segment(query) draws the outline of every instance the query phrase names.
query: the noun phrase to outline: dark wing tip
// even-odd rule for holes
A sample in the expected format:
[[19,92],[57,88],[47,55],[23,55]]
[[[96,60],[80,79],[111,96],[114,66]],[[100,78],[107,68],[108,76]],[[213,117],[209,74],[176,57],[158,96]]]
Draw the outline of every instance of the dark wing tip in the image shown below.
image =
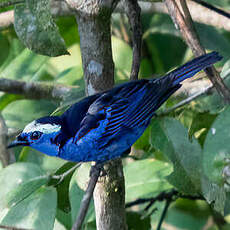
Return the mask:
[[220,55],[217,51],[213,51],[213,52],[207,54],[201,55],[204,56],[209,57],[215,60],[216,62],[222,60],[223,58],[224,57]]

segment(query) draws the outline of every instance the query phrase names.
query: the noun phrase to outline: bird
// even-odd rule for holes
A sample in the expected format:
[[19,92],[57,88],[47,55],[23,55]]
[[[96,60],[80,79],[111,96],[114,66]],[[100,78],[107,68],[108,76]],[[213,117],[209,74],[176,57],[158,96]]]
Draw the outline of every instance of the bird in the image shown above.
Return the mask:
[[28,146],[48,155],[62,158],[68,161],[79,162],[90,162],[103,163],[123,156],[129,152],[131,147],[143,133],[150,123],[151,119],[156,115],[156,110],[176,91],[182,86],[181,82],[188,78],[193,77],[195,74],[221,60],[223,58],[216,51],[198,57],[190,61],[160,78],[135,80],[121,84],[109,90],[86,97],[74,104],[60,116],[48,116],[37,119],[26,125],[22,132],[9,144],[8,148],[19,146]]

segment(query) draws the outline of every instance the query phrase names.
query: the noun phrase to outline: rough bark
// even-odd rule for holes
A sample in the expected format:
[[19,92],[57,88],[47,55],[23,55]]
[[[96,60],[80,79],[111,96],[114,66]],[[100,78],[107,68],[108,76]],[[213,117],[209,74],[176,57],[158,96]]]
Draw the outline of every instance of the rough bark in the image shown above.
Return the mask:
[[77,88],[77,87],[73,86],[69,86],[58,84],[53,84],[42,82],[32,82],[15,80],[4,78],[0,78],[0,91],[4,91],[3,92],[15,94],[22,95],[26,98],[31,99],[50,99],[60,101],[64,100],[67,97],[73,94],[77,97],[82,97],[84,93],[80,91],[76,92]]
[[[72,9],[76,11],[76,16],[80,38],[80,43],[83,67],[84,71],[84,77],[86,85],[86,93],[90,95],[113,87],[114,81],[114,66],[112,58],[110,23],[110,17],[118,1],[116,0],[109,0],[101,1],[97,0],[89,1],[81,1],[67,0],[67,2]],[[94,200],[96,216],[97,229],[100,230],[118,230],[126,229],[125,214],[125,192],[123,170],[121,161],[117,160],[109,163],[104,166],[106,174],[106,176],[99,179],[94,192]]]

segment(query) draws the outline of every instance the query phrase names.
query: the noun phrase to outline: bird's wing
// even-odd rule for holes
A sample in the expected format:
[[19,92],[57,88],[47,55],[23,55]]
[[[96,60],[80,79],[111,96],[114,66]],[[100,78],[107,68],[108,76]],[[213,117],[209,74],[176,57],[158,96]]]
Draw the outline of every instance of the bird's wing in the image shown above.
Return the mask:
[[167,84],[163,86],[160,82],[157,81],[141,80],[139,81],[131,82],[121,86],[117,87],[112,90],[105,93],[100,97],[90,106],[86,115],[81,124],[76,140],[78,140],[84,136],[93,129],[97,129],[103,121],[104,130],[97,130],[98,134],[97,143],[98,141],[99,148],[106,145],[108,143],[113,139],[134,128],[137,128],[141,126],[147,126],[155,111],[171,94],[181,86],[169,88]]
[[215,52],[212,53],[201,56],[189,62],[177,69],[171,72],[165,76],[156,80],[140,80],[127,83],[119,86],[102,94],[91,103],[80,124],[79,130],[75,136],[75,140],[83,137],[93,129],[95,130],[97,142],[103,146],[115,138],[118,138],[125,133],[129,132],[138,131],[138,129],[144,130],[143,128],[147,127],[154,113],[169,97],[172,94],[179,88],[181,87],[181,82],[187,78],[191,77],[201,70],[211,65],[222,58]]
[[90,106],[92,104],[100,97],[100,94],[98,94],[88,97],[85,98],[74,104],[66,111],[60,116],[60,120],[61,119],[63,124],[62,128],[65,129],[61,131],[67,136],[67,139],[71,137],[74,137],[80,128],[81,127],[81,123],[84,118],[85,117]]

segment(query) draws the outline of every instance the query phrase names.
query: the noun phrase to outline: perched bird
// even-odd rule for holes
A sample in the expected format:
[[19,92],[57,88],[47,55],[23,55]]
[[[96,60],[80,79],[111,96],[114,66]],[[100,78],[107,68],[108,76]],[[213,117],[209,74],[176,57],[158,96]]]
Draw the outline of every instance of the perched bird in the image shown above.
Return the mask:
[[128,152],[130,148],[143,133],[149,124],[157,109],[177,90],[181,87],[181,82],[187,78],[191,77],[203,69],[222,59],[222,58],[216,51],[208,54],[198,57],[177,69],[158,79],[145,80],[145,79],[133,81],[119,85],[110,90],[87,97],[72,106],[60,116],[50,116],[41,118],[29,123],[17,137],[8,147],[20,146],[29,146],[48,155],[62,158],[70,161],[81,162],[93,161],[100,163],[119,157]]

